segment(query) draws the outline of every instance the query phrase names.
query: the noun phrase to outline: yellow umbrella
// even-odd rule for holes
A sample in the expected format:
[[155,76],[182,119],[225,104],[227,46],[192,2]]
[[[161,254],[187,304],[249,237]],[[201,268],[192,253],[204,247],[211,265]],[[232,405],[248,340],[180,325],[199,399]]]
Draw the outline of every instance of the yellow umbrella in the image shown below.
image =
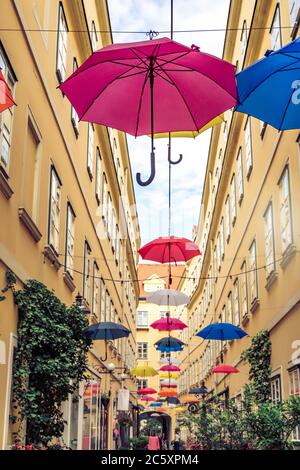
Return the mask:
[[184,407],[180,406],[181,407],[176,407],[174,410],[179,413],[179,412],[183,412],[186,411]]
[[[224,122],[224,114],[221,114],[207,123],[207,124],[198,131],[185,131],[171,132],[171,137],[188,138],[195,138],[202,133],[215,125],[219,124],[223,122]],[[169,133],[159,133],[154,135],[155,138],[167,138],[169,137]]]
[[169,378],[178,379],[180,375],[178,372],[162,372],[164,373],[160,373],[160,377],[163,378],[167,378],[167,379]]
[[195,397],[189,396],[185,397],[182,400],[182,402],[187,404],[188,403],[198,403],[199,400]]
[[150,377],[158,375],[158,372],[152,367],[146,366],[148,365],[140,366],[140,365],[136,367],[132,369],[131,369],[130,373],[134,376],[143,378],[148,377]]

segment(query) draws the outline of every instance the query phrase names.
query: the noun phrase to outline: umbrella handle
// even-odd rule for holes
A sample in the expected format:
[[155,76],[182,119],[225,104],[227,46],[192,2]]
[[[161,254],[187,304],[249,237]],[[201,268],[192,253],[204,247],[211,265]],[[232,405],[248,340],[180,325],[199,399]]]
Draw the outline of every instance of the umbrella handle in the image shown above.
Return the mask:
[[155,154],[154,150],[153,150],[150,155],[151,171],[149,178],[145,181],[142,181],[141,177],[141,173],[139,171],[136,175],[136,177],[137,183],[141,186],[147,186],[151,184],[155,176],[156,171],[155,166]]
[[108,356],[107,346],[107,342],[105,339],[105,356],[104,358],[100,357],[100,360],[104,362],[107,360]]
[[168,160],[170,164],[175,165],[179,164],[182,160],[183,159],[183,155],[181,154],[179,154],[179,158],[176,160],[172,160],[171,158],[170,151],[168,155]]

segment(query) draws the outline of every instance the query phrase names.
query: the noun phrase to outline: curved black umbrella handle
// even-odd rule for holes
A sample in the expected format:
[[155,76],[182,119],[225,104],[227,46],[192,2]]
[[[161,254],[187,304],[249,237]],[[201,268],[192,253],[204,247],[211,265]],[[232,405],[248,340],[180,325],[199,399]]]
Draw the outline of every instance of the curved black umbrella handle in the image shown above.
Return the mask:
[[176,160],[175,161],[171,159],[171,155],[169,153],[168,158],[168,160],[170,164],[175,165],[179,164],[182,160],[183,159],[183,155],[181,154],[179,154],[179,158]]
[[105,339],[105,356],[104,358],[100,357],[100,360],[104,362],[107,360],[108,356],[107,346],[107,342]]
[[153,150],[150,155],[151,172],[149,177],[146,181],[142,181],[141,177],[141,173],[139,171],[136,175],[136,177],[137,183],[141,186],[147,186],[151,184],[154,179],[156,171],[155,166],[155,153]]

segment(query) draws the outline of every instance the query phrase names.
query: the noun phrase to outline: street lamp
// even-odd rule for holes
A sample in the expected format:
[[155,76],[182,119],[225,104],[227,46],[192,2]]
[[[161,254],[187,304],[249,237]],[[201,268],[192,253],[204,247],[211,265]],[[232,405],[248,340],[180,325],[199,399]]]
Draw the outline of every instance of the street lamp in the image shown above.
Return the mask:
[[85,305],[83,301],[83,297],[81,296],[79,292],[78,292],[75,298],[75,305],[83,311],[83,313],[87,314],[91,313],[90,312],[89,308]]
[[109,363],[106,367],[109,372],[113,372],[114,371],[116,367],[114,363]]

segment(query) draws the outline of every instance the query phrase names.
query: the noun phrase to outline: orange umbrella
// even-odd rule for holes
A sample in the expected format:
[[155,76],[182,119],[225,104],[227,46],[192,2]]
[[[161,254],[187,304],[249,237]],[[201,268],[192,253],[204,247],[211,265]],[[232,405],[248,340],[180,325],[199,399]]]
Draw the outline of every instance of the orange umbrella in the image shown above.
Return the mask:
[[15,103],[9,88],[0,69],[0,112],[4,111],[8,108],[14,105]]
[[190,396],[183,398],[182,401],[184,403],[198,403],[198,399],[194,397]]
[[164,397],[172,397],[177,396],[177,392],[172,390],[164,390],[159,393],[159,396]]

